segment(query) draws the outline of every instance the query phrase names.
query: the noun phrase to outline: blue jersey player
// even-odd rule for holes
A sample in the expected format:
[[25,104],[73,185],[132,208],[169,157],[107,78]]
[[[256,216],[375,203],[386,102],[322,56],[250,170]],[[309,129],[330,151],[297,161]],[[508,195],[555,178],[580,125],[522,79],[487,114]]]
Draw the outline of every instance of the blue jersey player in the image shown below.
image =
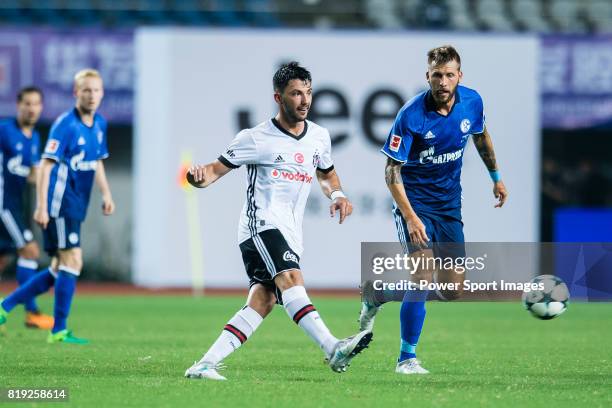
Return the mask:
[[[16,252],[18,256],[16,276],[20,285],[25,284],[37,271],[38,266],[39,250],[24,214],[29,212],[25,207],[24,195],[28,181],[35,184],[37,167],[40,160],[40,138],[35,126],[42,112],[43,106],[43,97],[41,89],[30,86],[20,90],[17,96],[17,117],[0,122],[0,255],[2,259],[0,269],[4,269],[8,261],[9,254]],[[34,298],[29,298],[24,304],[26,311],[26,326],[31,328],[52,329],[53,318],[40,312]]]
[[45,250],[52,256],[52,267],[48,272],[39,274],[4,300],[0,308],[0,314],[6,321],[6,314],[25,298],[47,291],[53,285],[55,289],[54,324],[47,342],[86,343],[86,340],[75,337],[66,327],[77,279],[81,272],[82,266],[81,238],[80,227],[86,216],[92,186],[95,181],[101,191],[103,200],[102,211],[105,216],[114,212],[114,204],[106,177],[102,160],[108,157],[106,137],[107,125],[105,120],[96,112],[103,98],[103,83],[98,71],[88,69],[77,72],[74,83],[75,108],[61,115],[53,124],[42,158],[37,185],[37,205],[33,219],[44,229]]
[[[394,200],[393,212],[400,242],[406,252],[413,253],[417,256],[465,257],[463,227],[461,216],[461,190],[460,179],[463,153],[470,134],[490,174],[493,184],[493,192],[498,201],[495,207],[502,207],[508,194],[500,177],[490,136],[485,125],[482,100],[477,91],[458,85],[462,77],[460,56],[452,46],[442,46],[428,52],[428,69],[426,76],[430,89],[418,95],[404,105],[398,114],[382,152],[388,157],[385,172],[386,182]],[[425,317],[425,302],[427,295],[425,291],[408,290],[403,299],[400,315],[401,329],[401,347],[396,372],[403,374],[428,374],[416,358],[416,348]],[[461,287],[464,275],[451,270],[427,270],[423,268],[416,273],[413,279],[431,281],[435,272],[438,281],[458,283],[457,288]],[[361,330],[372,329],[375,315],[384,299],[363,300],[360,318]],[[460,296],[461,290],[437,293],[442,299],[451,300]],[[443,254],[436,254],[436,250],[448,252]],[[450,243],[443,245],[432,245],[432,243]]]

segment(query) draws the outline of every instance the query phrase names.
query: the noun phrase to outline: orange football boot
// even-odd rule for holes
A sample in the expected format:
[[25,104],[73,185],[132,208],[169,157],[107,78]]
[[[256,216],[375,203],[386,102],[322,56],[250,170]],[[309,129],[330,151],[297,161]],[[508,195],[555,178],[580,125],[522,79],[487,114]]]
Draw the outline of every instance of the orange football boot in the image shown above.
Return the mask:
[[40,312],[26,312],[25,327],[46,330],[52,330],[54,323],[54,319],[53,317]]

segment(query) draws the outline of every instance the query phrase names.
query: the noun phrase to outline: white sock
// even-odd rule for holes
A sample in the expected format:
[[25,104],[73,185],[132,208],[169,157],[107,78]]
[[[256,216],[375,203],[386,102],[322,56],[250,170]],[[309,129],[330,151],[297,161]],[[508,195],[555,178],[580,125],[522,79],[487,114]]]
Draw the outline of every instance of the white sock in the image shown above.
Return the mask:
[[246,305],[232,317],[224,327],[223,331],[214,343],[200,361],[205,361],[216,365],[237,349],[249,338],[262,322],[263,318],[253,309]]
[[330,356],[338,340],[333,336],[312,304],[303,286],[294,286],[282,292],[283,305],[289,315],[321,348],[327,356]]

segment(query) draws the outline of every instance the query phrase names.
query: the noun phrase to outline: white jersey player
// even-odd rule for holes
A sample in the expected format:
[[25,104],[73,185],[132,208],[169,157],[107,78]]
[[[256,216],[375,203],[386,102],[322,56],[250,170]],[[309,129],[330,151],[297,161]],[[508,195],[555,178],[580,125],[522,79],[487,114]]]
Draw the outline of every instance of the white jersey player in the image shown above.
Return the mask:
[[297,256],[302,256],[302,219],[313,179],[316,179],[316,170],[327,175],[333,170],[330,137],[327,130],[309,121],[304,121],[303,130],[298,136],[294,135],[284,128],[277,119],[273,118],[251,129],[247,129],[239,133],[226,152],[219,157],[219,161],[229,168],[236,168],[242,165],[247,165],[247,198],[241,214],[238,237],[241,243],[258,234],[271,229],[278,229]]
[[246,305],[231,318],[216,341],[200,360],[186,370],[185,377],[225,380],[218,372],[221,361],[244,343],[253,333],[277,303],[283,305],[289,315],[323,350],[332,370],[342,372],[346,370],[352,358],[367,347],[372,338],[371,331],[363,331],[342,341],[333,336],[312,304],[306,292],[299,263],[302,252],[302,219],[313,179],[317,179],[324,193],[331,199],[330,214],[340,213],[340,224],[352,213],[352,205],[343,193],[331,157],[331,141],[327,130],[306,119],[312,100],[311,74],[295,61],[281,67],[273,76],[274,98],[280,109],[276,117],[253,128],[241,131],[222,155],[213,163],[192,167],[187,174],[188,181],[195,187],[205,188],[233,169],[247,165],[247,198],[241,214],[238,234],[239,244],[247,274],[250,280],[250,289]]

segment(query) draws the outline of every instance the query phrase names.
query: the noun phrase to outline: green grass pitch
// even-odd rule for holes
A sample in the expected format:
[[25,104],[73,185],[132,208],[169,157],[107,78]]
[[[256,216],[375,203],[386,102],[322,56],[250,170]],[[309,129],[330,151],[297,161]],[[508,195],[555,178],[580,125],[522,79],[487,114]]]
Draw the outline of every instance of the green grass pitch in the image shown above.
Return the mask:
[[[378,317],[371,346],[355,359],[347,374],[335,374],[324,364],[322,353],[278,307],[244,346],[225,361],[227,382],[211,382],[185,379],[182,374],[212,343],[225,323],[243,303],[242,297],[206,297],[76,296],[70,323],[76,334],[92,340],[90,345],[45,344],[46,333],[24,328],[21,307],[12,313],[0,340],[0,387],[68,387],[70,402],[59,406],[99,407],[140,407],[265,407],[393,406],[418,407],[439,406],[552,407],[612,407],[612,304],[589,304],[573,303],[564,315],[551,321],[540,321],[530,316],[519,303],[431,303],[418,351],[424,366],[433,373],[428,376],[401,376],[393,372],[399,345],[398,304],[387,304]],[[343,337],[356,332],[359,299],[314,298],[314,302],[334,334]],[[40,301],[45,310],[50,310],[53,298],[46,296]],[[21,403],[13,406],[33,406]]]

